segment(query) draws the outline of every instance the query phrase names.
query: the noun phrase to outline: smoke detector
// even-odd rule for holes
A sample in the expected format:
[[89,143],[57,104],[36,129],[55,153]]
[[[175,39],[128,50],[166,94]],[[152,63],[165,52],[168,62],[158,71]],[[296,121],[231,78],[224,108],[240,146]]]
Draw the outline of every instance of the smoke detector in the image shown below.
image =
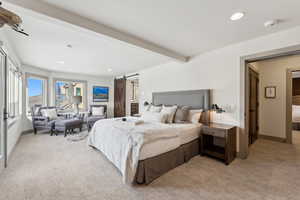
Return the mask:
[[264,24],[265,27],[272,27],[278,24],[279,22],[279,20],[268,20],[270,21],[266,21]]

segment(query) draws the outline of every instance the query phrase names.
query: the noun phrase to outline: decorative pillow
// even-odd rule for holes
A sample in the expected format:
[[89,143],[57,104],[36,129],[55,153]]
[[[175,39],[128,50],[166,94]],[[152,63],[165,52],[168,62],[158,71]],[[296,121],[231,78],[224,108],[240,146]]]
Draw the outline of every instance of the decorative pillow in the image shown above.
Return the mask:
[[177,108],[177,106],[168,106],[168,107],[164,105],[162,107],[161,113],[163,114],[167,114],[168,116],[167,120],[165,121],[168,123],[173,123],[174,118]]
[[36,107],[34,110],[34,115],[39,115],[40,113],[40,107]]
[[190,110],[188,116],[188,121],[192,123],[199,123],[201,116],[201,115],[203,111],[202,109],[197,109],[199,110]]
[[168,114],[159,113],[157,112],[145,111],[142,116],[141,118],[143,121],[154,122],[166,123],[166,122],[168,118]]
[[103,116],[104,114],[104,107],[92,107],[92,115],[97,116]]
[[153,112],[159,112],[157,113],[161,112],[162,108],[162,106],[157,106],[151,105],[150,110],[148,111]]
[[42,116],[47,117],[51,120],[54,120],[58,118],[56,109],[42,109],[41,112]]
[[189,106],[181,106],[180,108],[179,106],[175,114],[174,121],[176,123],[183,123],[187,121],[190,108]]

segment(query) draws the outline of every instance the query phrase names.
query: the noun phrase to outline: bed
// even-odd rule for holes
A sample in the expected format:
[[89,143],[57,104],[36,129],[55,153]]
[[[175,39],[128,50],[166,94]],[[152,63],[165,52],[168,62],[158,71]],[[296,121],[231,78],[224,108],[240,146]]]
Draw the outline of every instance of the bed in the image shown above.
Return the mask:
[[300,130],[300,106],[298,105],[293,105],[292,108],[292,120],[293,130]]
[[[117,168],[122,174],[124,183],[129,183],[148,184],[163,174],[176,167],[188,161],[193,157],[199,154],[199,136],[201,127],[201,123],[195,124],[191,123],[179,124],[166,124],[151,122],[145,122],[140,125],[135,125],[136,118],[132,117],[128,117],[126,122],[119,118],[101,120],[96,123],[90,133],[88,140],[89,145],[101,151]],[[187,91],[171,92],[153,93],[153,104],[158,105],[162,104],[167,105],[187,105],[194,109],[204,109],[201,118],[201,122],[205,123],[209,121],[209,113],[205,111],[209,109],[210,90],[197,90],[195,91]]]

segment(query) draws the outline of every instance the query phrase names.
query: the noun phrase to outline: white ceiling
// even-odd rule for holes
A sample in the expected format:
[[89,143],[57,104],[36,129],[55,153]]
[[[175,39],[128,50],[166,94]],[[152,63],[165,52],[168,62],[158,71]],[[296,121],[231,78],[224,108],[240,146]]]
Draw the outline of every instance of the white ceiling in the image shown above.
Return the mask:
[[[124,32],[129,33],[184,55],[191,56],[231,44],[268,34],[300,25],[300,0],[254,0],[250,1],[232,0],[221,1],[217,0],[191,0],[187,1],[163,0],[154,0],[148,1],[144,0],[89,0],[85,1],[79,0],[66,1],[56,0],[41,0],[98,22],[115,28]],[[118,75],[167,62],[172,59],[104,36],[88,33],[70,26],[66,26],[51,20],[40,19],[35,15],[29,15],[21,9],[14,8],[23,18],[25,30],[31,34],[29,38],[10,32],[10,38],[16,46],[16,50],[24,63],[52,70],[79,72],[106,75],[110,74]],[[233,22],[229,20],[230,15],[238,10],[247,13],[242,20]],[[271,19],[279,19],[283,22],[273,28],[265,28],[262,23]],[[71,49],[66,48],[67,43],[75,46]],[[64,65],[56,64],[60,60],[66,61]],[[113,72],[107,72],[107,68],[112,68]]]

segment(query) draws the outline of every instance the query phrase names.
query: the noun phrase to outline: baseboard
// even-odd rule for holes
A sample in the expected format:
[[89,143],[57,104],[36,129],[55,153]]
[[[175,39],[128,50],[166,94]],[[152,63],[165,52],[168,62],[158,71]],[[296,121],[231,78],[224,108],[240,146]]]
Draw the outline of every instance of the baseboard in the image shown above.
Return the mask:
[[0,162],[0,175],[1,173],[4,169],[5,165],[4,167],[4,161],[1,157]]
[[258,138],[261,139],[269,140],[277,142],[284,143],[286,142],[286,138],[282,138],[278,137],[265,135],[260,134],[259,133]]
[[26,130],[22,132],[22,136],[24,134],[28,134],[33,133],[34,130],[32,129],[28,129],[30,130]]

